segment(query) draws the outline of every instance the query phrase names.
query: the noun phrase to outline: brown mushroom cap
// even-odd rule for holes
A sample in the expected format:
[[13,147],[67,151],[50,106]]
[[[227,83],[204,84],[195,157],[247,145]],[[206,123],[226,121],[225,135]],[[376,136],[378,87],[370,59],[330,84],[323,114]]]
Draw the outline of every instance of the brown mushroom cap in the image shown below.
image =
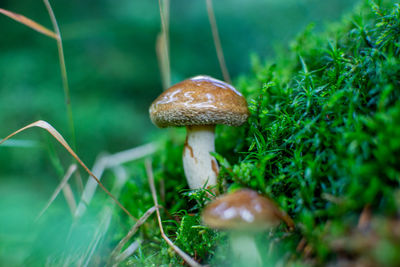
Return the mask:
[[209,125],[224,124],[234,126],[238,126],[244,123],[247,119],[249,113],[246,100],[235,88],[226,83],[208,76],[197,76],[181,82],[171,87],[165,91],[154,101],[150,107],[150,116],[153,123],[159,127],[198,125]]
[[217,229],[255,231],[264,230],[278,225],[282,220],[286,222],[288,226],[293,227],[293,223],[289,217],[283,212],[269,199],[258,194],[254,191],[249,189],[242,189],[231,194],[224,195],[218,198],[208,205],[204,210],[202,216],[204,223],[213,228]]

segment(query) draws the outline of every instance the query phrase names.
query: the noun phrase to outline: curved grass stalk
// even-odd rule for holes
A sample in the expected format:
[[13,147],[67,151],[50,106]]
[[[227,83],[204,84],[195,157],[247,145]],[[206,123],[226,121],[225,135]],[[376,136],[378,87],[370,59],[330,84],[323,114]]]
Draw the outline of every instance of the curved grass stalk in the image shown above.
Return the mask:
[[48,0],[43,0],[51,20],[53,27],[56,36],[59,58],[61,74],[65,98],[66,106],[67,110],[68,120],[72,142],[72,147],[76,152],[76,144],[75,129],[71,104],[71,99],[67,73],[63,48],[62,39],[58,24],[55,15],[51,6]]
[[158,201],[157,194],[154,183],[154,176],[152,168],[152,164],[150,159],[147,159],[145,162],[146,171],[148,178],[149,183],[155,208],[156,208],[156,213],[159,226],[162,238],[166,241],[169,246],[191,267],[202,267],[202,265],[197,262],[188,255],[172,242],[165,233],[163,227],[161,218],[159,210],[160,205],[159,207]]
[[45,206],[40,212],[35,219],[36,222],[42,215],[43,215],[53,202],[56,198],[61,190],[63,191],[66,200],[72,214],[74,214],[76,207],[76,203],[71,189],[68,184],[68,182],[73,173],[77,170],[77,166],[76,164],[72,164],[69,168],[61,181],[48,201]]
[[137,220],[110,192],[100,181],[89,169],[78,156],[65,140],[61,134],[53,127],[45,121],[39,120],[24,127],[12,133],[0,141],[0,145],[15,135],[27,129],[34,127],[38,127],[46,130],[67,150],[84,169],[99,185],[115,202],[128,216],[132,218],[136,221]]
[[[122,239],[120,241],[118,244],[111,253],[110,256],[109,261],[109,265],[116,266],[125,259],[126,259],[125,254],[127,250],[127,248],[124,252],[120,253],[123,247],[129,240],[146,221],[149,217],[153,214],[157,207],[153,206],[154,207],[149,208],[135,224],[129,231],[126,236]],[[137,242],[137,240],[133,242],[133,244]]]
[[[49,1],[47,0],[43,0],[47,10],[53,26],[54,31],[57,37],[56,39],[58,51],[60,68],[64,93],[65,100],[67,112],[68,122],[72,143],[72,148],[77,152],[76,141],[76,136],[72,110],[70,92],[67,73],[66,67],[63,47],[61,33],[54,13]],[[77,171],[75,176],[75,181],[78,187],[78,189],[81,193],[83,190],[83,182],[81,176],[79,175],[79,171]]]

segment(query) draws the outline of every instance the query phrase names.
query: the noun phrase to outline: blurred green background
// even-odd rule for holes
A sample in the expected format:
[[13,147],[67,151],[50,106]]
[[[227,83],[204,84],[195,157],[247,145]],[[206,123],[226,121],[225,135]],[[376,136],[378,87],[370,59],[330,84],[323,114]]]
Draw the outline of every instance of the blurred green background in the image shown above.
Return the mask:
[[[130,148],[150,141],[163,132],[152,125],[148,117],[148,107],[161,91],[162,87],[155,49],[156,37],[160,30],[158,1],[104,0],[68,0],[51,1],[61,30],[69,79],[74,120],[76,129],[77,153],[88,166],[92,165],[97,155],[104,151],[112,153]],[[1,15],[0,20],[0,130],[0,139],[31,122],[41,119],[49,122],[70,142],[70,138],[56,44],[53,40]],[[233,79],[251,70],[250,55],[255,54],[264,59],[274,57],[274,47],[283,47],[310,23],[315,23],[317,30],[322,29],[326,22],[335,20],[356,4],[356,0],[214,0],[214,7],[222,44],[228,68]],[[43,130],[32,129],[14,138],[25,142],[9,142],[0,148],[0,209],[5,210],[0,220],[0,236],[29,229],[29,225],[23,222],[35,216],[56,186],[60,178],[50,163],[49,149],[54,146],[67,166],[72,160]],[[172,84],[200,73],[222,79],[207,15],[205,1],[172,0],[170,10],[170,52]],[[51,23],[42,1],[30,1],[0,0],[0,7],[23,15],[51,29]]]
[[[141,144],[156,130],[148,118],[148,108],[151,102],[162,90],[155,49],[156,36],[160,29],[158,1],[101,0],[93,1],[51,1],[62,33],[71,92],[73,113],[76,126],[78,152],[86,162],[91,163],[100,151],[118,151]],[[0,46],[0,136],[5,136],[12,131],[38,119],[46,120],[62,133],[69,140],[67,119],[59,67],[56,42],[4,16],[0,16],[1,33]],[[342,0],[329,1],[307,0],[246,0],[218,0],[213,3],[228,68],[233,78],[250,69],[250,54],[254,53],[264,58],[273,56],[273,46],[284,45],[308,24],[314,22],[321,29],[325,21],[337,19],[342,13],[353,6],[356,1]],[[219,68],[206,11],[205,1],[194,1],[176,0],[171,2],[170,26],[172,83],[197,74],[206,74],[222,78]],[[3,1],[0,7],[22,14],[50,28],[51,24],[42,1]]]

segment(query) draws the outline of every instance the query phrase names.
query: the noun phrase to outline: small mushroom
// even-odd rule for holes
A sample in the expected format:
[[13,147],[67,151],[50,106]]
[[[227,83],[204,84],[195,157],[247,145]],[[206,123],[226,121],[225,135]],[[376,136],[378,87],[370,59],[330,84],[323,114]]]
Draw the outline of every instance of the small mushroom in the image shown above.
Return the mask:
[[195,189],[216,185],[219,169],[215,158],[209,154],[215,151],[214,142],[215,125],[220,124],[224,124],[232,126],[238,126],[244,123],[247,119],[249,114],[246,100],[234,87],[226,83],[208,76],[197,76],[181,82],[171,87],[165,91],[154,101],[150,107],[150,118],[155,125],[162,128],[172,126],[186,126],[187,130],[187,135],[183,155],[183,165],[186,177],[190,188]]
[[273,228],[283,221],[292,229],[294,224],[290,217],[282,211],[269,199],[258,194],[254,191],[249,189],[242,189],[233,193],[224,195],[216,199],[208,205],[207,205],[202,214],[203,222],[210,227],[216,229],[229,231],[230,243],[233,253],[239,262],[239,266],[262,266],[262,260],[257,248],[255,241],[255,235],[263,231]]

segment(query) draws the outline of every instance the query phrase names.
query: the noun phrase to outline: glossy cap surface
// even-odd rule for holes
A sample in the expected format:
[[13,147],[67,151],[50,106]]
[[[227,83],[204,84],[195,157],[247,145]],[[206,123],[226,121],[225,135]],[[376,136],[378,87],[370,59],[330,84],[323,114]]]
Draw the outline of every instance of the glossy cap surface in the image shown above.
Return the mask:
[[208,205],[204,210],[202,216],[204,223],[211,227],[216,229],[256,231],[264,230],[278,225],[283,220],[291,227],[294,225],[290,218],[277,207],[276,204],[269,199],[258,194],[254,191],[249,189],[243,189],[230,194],[226,194],[218,198]]
[[201,125],[209,125],[224,124],[234,126],[238,126],[244,123],[247,119],[249,114],[246,99],[234,87],[224,82],[208,76],[197,76],[181,82],[171,87],[165,91],[154,101],[150,107],[150,117],[153,123],[159,127]]

